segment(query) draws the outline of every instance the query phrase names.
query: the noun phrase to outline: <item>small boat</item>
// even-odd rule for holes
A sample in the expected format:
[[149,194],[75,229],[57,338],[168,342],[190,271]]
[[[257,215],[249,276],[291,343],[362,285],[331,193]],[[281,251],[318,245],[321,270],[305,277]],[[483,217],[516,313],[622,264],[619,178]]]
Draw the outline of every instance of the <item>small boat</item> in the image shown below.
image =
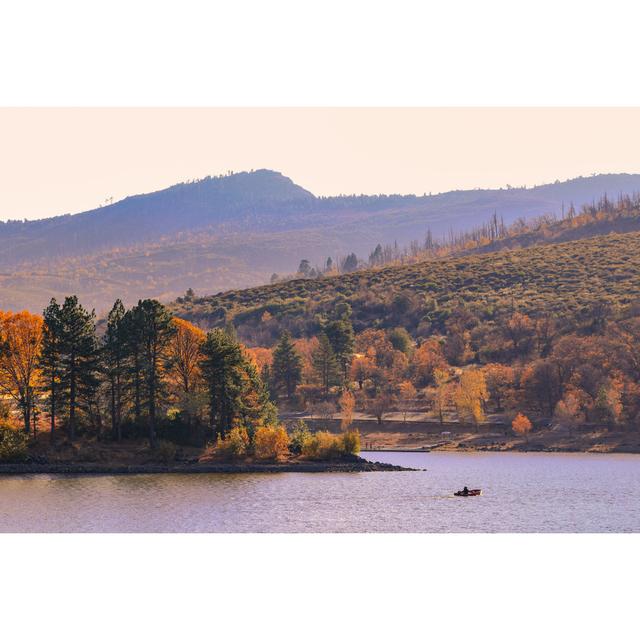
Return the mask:
[[460,491],[454,492],[454,496],[466,497],[475,496],[479,496],[483,493],[481,489],[469,489],[468,492]]

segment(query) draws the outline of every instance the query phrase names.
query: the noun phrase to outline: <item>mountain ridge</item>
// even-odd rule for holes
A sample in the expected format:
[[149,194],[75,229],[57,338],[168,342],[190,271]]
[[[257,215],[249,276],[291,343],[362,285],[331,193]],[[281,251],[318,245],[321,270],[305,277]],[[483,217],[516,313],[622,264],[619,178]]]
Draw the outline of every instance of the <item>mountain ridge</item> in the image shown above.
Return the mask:
[[316,264],[354,252],[366,257],[378,243],[407,244],[423,238],[428,229],[437,237],[472,227],[496,214],[508,222],[547,213],[559,214],[573,202],[577,207],[604,194],[640,192],[640,174],[604,174],[525,188],[460,190],[431,195],[374,195],[317,197],[282,174],[266,169],[190,181],[147,194],[137,194],[102,208],[33,221],[0,223],[0,308],[41,310],[52,296],[61,297],[75,292],[86,305],[104,313],[105,298],[120,297],[131,303],[144,296],[170,301],[190,287],[206,294],[267,283],[272,273],[293,273],[302,258]]

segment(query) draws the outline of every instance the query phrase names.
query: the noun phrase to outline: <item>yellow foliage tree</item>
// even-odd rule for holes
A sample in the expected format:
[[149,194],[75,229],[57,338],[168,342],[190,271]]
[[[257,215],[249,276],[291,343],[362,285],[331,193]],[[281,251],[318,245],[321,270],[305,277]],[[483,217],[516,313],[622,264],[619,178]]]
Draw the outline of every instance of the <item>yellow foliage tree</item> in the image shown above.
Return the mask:
[[484,374],[479,369],[469,369],[462,373],[454,394],[454,398],[456,406],[460,419],[464,421],[472,424],[478,429],[479,425],[485,418],[483,407],[483,403],[487,400],[488,396]]
[[254,438],[254,448],[256,458],[261,459],[276,460],[283,459],[289,453],[289,437],[286,430],[283,426],[261,426],[256,430]]

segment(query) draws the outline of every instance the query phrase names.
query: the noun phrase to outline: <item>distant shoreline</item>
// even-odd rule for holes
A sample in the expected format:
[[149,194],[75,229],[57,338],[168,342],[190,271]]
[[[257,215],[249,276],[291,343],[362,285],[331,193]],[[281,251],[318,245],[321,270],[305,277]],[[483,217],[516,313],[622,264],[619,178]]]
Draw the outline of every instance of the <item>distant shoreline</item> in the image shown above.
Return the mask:
[[640,454],[640,449],[620,450],[605,450],[589,449],[567,448],[529,448],[531,449],[512,448],[472,447],[473,446],[459,448],[442,446],[444,447],[408,448],[376,448],[363,450],[363,453],[475,453],[515,453],[519,454],[542,453],[550,454],[557,453],[581,453],[598,455],[629,454],[635,455]]
[[370,462],[361,458],[361,462],[330,462],[306,462],[265,464],[219,463],[211,464],[193,463],[165,465],[161,464],[115,465],[100,463],[0,463],[0,475],[28,475],[41,474],[64,475],[130,475],[153,474],[219,474],[296,472],[305,473],[352,472],[411,471],[415,469],[379,462]]

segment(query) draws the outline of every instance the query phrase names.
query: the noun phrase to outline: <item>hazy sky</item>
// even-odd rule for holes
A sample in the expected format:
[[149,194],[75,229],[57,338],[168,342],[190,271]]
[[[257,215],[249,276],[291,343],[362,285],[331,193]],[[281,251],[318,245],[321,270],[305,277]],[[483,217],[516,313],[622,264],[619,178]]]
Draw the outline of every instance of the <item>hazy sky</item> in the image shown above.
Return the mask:
[[224,172],[263,168],[276,169],[319,196],[346,193],[418,193],[510,185],[530,185],[595,173],[640,172],[640,108],[405,108],[268,108],[136,108],[17,108],[0,110],[0,219],[36,218],[91,209],[113,196],[114,202],[128,195],[156,190],[181,181]]

